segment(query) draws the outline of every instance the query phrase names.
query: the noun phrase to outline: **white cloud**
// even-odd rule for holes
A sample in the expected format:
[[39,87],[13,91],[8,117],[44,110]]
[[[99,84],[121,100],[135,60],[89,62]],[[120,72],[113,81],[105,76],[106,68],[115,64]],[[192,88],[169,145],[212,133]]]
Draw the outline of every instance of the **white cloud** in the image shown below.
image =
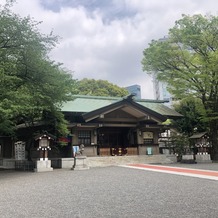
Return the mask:
[[[45,0],[44,3],[54,4],[61,5],[60,9],[52,10],[42,5],[40,0],[20,0],[14,5],[14,10],[24,16],[29,15],[38,21],[44,21],[40,27],[43,32],[48,33],[53,29],[55,34],[61,37],[60,42],[52,52],[50,56],[58,62],[62,62],[64,66],[74,72],[74,77],[79,79],[86,78],[104,79],[114,83],[123,87],[135,84],[141,85],[142,95],[143,98],[153,98],[153,91],[151,78],[144,73],[141,66],[142,52],[151,40],[160,38],[167,34],[169,28],[173,26],[176,20],[181,19],[181,14],[208,13],[218,14],[216,10],[218,3],[216,0],[210,0],[206,1],[200,0],[185,0],[181,1],[173,0],[152,0],[148,1],[136,0],[114,0],[109,4],[115,8],[100,7],[86,8],[82,6],[70,7],[71,1],[63,0],[56,1],[50,0]],[[97,1],[88,2],[87,5],[91,6],[91,3],[95,4],[99,3],[103,4],[101,0]],[[0,4],[4,2],[4,0],[0,0]]]

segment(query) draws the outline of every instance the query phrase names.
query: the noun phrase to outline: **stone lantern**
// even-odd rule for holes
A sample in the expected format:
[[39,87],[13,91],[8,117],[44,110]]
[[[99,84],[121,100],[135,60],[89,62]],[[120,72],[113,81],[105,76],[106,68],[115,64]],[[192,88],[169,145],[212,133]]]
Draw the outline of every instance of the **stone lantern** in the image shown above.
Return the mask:
[[52,140],[50,136],[49,138],[49,136],[45,134],[43,135],[38,138],[39,144],[39,145],[37,149],[38,150],[40,151],[40,159],[41,161],[46,160],[48,160],[48,150],[51,150],[50,144],[50,140]]
[[51,160],[48,160],[48,151],[51,150],[50,144],[53,139],[54,141],[54,137],[47,133],[44,133],[35,137],[35,140],[38,141],[38,146],[37,150],[40,152],[39,159],[36,164],[36,168],[35,171],[38,172],[51,171],[54,169],[51,166]]

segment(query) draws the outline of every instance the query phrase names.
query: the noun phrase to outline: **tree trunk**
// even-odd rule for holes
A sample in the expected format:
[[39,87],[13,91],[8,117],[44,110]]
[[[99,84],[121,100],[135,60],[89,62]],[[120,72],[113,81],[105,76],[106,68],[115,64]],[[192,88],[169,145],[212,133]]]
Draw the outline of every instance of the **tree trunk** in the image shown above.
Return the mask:
[[218,127],[218,120],[214,120],[210,122],[210,139],[212,146],[212,150],[211,157],[213,161],[218,161],[218,133],[217,135],[218,131],[217,133]]

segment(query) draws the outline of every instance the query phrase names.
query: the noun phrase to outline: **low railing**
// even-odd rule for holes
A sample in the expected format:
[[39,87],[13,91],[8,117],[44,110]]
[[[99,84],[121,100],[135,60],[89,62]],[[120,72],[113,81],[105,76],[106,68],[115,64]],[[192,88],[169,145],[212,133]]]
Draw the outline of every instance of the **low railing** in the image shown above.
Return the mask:
[[34,171],[35,166],[35,162],[31,161],[23,160],[16,160],[15,163],[15,170],[22,171]]
[[62,168],[62,162],[61,158],[51,158],[51,167],[55,169]]

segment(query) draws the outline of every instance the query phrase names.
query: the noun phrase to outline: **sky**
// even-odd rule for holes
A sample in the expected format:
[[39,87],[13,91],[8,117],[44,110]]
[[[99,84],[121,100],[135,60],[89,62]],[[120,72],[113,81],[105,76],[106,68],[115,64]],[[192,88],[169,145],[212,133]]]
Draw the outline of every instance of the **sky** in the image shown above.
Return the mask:
[[[143,50],[148,47],[152,39],[157,40],[167,35],[170,28],[174,26],[176,20],[182,19],[182,14],[190,15],[199,14],[207,14],[218,15],[218,0],[17,0],[13,7],[13,11],[19,14],[23,17],[28,15],[37,21],[43,21],[38,27],[42,33],[49,34],[52,30],[55,35],[60,37],[59,42],[55,48],[50,52],[50,59],[64,64],[62,65],[73,73],[73,78],[80,80],[84,78],[106,80],[121,87],[125,87],[137,84],[141,86],[142,99],[154,99],[154,94],[152,80],[151,76],[142,71],[141,61],[143,57]],[[4,4],[5,0],[0,0],[0,5]]]

